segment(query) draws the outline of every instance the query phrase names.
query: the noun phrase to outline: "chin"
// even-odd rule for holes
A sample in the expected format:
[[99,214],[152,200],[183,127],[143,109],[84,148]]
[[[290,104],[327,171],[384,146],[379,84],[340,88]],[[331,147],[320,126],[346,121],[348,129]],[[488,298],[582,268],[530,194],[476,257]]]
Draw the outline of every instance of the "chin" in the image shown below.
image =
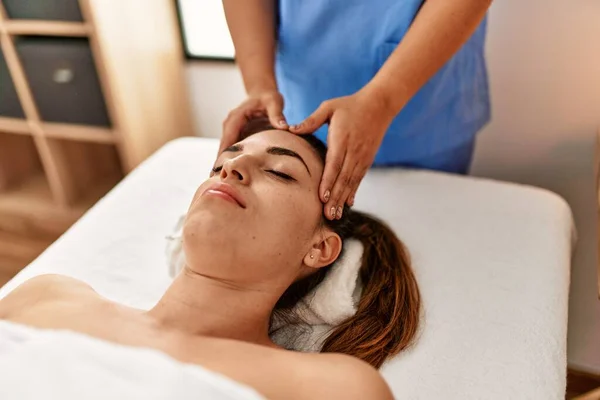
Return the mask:
[[226,218],[213,212],[203,211],[198,210],[193,212],[187,216],[182,230],[183,244],[186,255],[192,253],[213,252],[217,250],[225,249],[234,245],[235,239],[235,235],[240,233],[240,230],[235,228],[231,223],[234,219]]
[[232,251],[233,248],[240,248],[230,236],[216,232],[212,232],[207,234],[202,231],[184,231],[183,236],[183,250],[187,267],[197,273],[208,276],[225,279],[239,278],[242,272],[239,267],[246,264],[238,261],[240,256],[236,251]]
[[225,219],[221,217],[216,217],[213,213],[207,212],[194,212],[187,215],[182,231],[184,239],[197,241],[198,240],[210,240],[211,236],[220,236],[220,232],[226,225]]

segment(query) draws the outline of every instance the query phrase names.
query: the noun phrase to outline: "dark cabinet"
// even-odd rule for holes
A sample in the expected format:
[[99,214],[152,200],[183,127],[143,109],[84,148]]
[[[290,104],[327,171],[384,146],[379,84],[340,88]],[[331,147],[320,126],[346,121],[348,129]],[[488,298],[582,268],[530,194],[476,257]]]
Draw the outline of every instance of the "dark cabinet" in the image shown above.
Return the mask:
[[52,20],[61,21],[83,21],[81,11],[77,0],[3,0],[2,2],[10,19]]
[[25,118],[24,113],[18,98],[13,82],[9,73],[7,65],[2,53],[0,51],[0,116],[6,117]]
[[102,126],[111,126],[88,39],[81,38],[20,37],[15,39],[15,44],[41,118],[45,121]]

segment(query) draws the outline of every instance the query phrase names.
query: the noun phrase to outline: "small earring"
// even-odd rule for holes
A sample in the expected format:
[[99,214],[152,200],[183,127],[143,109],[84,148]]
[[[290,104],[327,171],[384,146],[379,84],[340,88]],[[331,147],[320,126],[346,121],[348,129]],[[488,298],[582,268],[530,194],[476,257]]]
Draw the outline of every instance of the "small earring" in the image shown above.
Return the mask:
[[310,258],[313,259],[314,259],[314,255],[312,254],[310,254]]

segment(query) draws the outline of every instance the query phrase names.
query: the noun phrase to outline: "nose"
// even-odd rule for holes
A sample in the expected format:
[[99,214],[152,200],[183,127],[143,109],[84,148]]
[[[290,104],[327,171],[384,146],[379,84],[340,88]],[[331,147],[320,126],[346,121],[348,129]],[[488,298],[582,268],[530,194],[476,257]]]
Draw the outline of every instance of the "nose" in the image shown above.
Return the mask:
[[246,155],[241,155],[231,159],[224,162],[223,166],[220,173],[220,177],[222,181],[226,181],[232,179],[240,183],[248,184],[250,179],[249,166],[250,161]]

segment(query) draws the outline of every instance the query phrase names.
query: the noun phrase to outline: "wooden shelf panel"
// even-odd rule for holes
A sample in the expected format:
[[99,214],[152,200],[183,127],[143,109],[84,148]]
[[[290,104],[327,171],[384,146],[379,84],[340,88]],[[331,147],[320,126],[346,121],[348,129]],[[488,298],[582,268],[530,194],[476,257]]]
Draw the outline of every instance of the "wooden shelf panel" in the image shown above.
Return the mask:
[[0,193],[0,232],[6,231],[26,236],[34,236],[46,239],[53,237],[57,238],[98,201],[114,187],[118,180],[114,177],[105,178],[95,182],[86,188],[85,192],[81,194],[71,206],[67,208],[57,205],[53,198],[50,188],[44,176],[41,173],[30,177],[20,185]]
[[44,175],[41,171],[40,173],[30,176],[19,184],[0,192],[0,211],[14,211],[29,210],[42,207],[45,208],[54,205],[54,200],[48,183]]
[[115,132],[109,128],[96,127],[84,125],[80,125],[42,122],[40,125],[42,131],[45,136],[52,138],[95,143],[111,144],[117,142]]
[[28,121],[23,119],[3,117],[0,116],[0,132],[20,134],[31,135],[31,130]]
[[32,137],[12,134],[0,132],[0,196],[12,188],[18,186],[32,175],[43,174],[41,162],[36,146]]
[[2,25],[2,29],[7,33],[11,35],[27,35],[56,36],[79,37],[83,37],[88,36],[90,32],[90,28],[88,24],[80,22],[47,21],[31,20],[5,20]]
[[[99,193],[106,187],[114,186],[124,176],[117,149],[114,145],[61,139],[46,138],[49,149],[53,156],[61,182],[61,191],[67,200],[67,205],[73,207],[80,203],[87,204],[93,204],[103,193]],[[94,199],[90,202],[89,198]]]
[[115,178],[106,178],[102,180],[97,182],[90,188],[74,203],[72,207],[73,211],[81,214],[82,215],[89,209],[94,205],[112,189],[118,183]]

